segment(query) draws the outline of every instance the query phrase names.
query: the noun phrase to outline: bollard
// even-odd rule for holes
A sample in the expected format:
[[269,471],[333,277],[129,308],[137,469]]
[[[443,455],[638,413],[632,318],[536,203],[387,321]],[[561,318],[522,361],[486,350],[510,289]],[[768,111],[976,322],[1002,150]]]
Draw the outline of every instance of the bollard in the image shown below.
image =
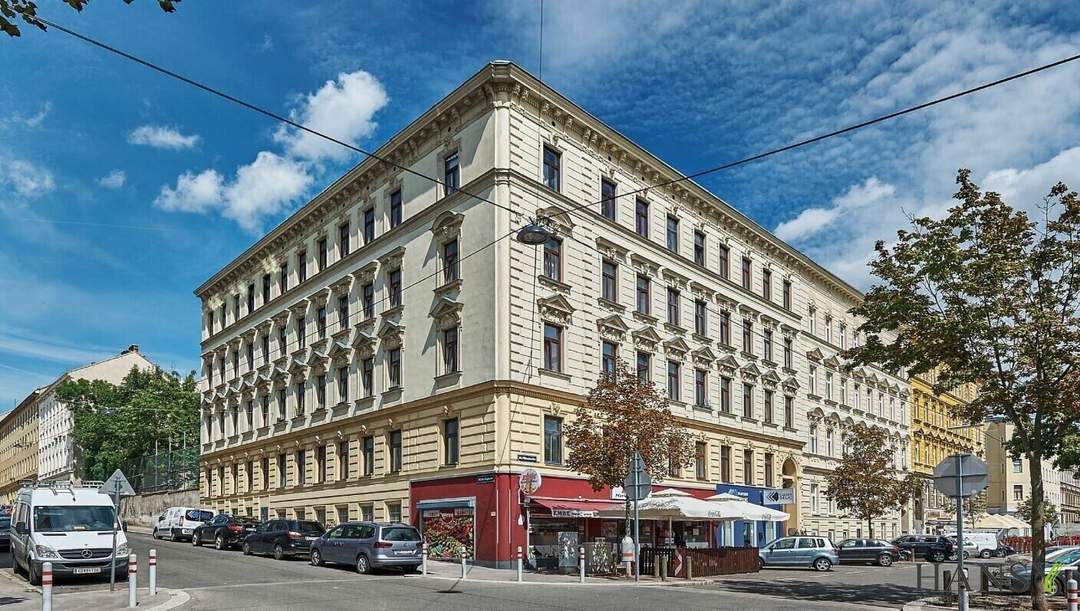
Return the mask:
[[424,542],[422,545],[422,558],[421,575],[428,575],[428,543]]
[[692,557],[687,552],[685,559],[685,579],[690,580],[693,578],[692,573]]
[[149,595],[150,597],[156,596],[157,591],[156,582],[156,566],[157,562],[156,549],[149,549],[148,566],[149,573],[148,577]]
[[129,555],[128,570],[128,608],[137,608],[137,555],[133,553]]
[[1078,585],[1076,579],[1069,579],[1067,583],[1067,605],[1068,611],[1078,611],[1078,592]]
[[517,582],[523,582],[523,554],[521,546],[517,546]]
[[42,566],[42,611],[51,611],[52,607],[52,597],[53,583],[52,562],[44,562]]
[[585,549],[583,546],[579,546],[579,556],[580,578],[580,583],[585,583],[586,576],[585,555]]
[[465,547],[463,545],[461,552],[461,579],[465,580],[467,576],[466,557],[467,552]]
[[668,556],[661,557],[663,558],[658,557],[656,562],[660,563],[660,577],[659,575],[661,581],[666,581],[668,574]]
[[661,559],[658,555],[654,557],[654,566],[653,575],[655,579],[660,580],[660,571]]

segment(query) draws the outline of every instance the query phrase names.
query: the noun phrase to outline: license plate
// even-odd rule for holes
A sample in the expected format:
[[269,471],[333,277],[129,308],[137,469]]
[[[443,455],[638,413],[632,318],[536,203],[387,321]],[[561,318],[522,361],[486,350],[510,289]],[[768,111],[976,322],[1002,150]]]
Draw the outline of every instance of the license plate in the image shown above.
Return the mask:
[[402,556],[414,555],[415,551],[413,550],[399,550],[395,551],[396,556],[397,555]]
[[192,529],[182,529],[182,534],[187,535],[193,534],[192,533]]
[[77,575],[82,574],[97,574],[101,571],[100,567],[84,567],[80,568],[74,568],[73,573]]

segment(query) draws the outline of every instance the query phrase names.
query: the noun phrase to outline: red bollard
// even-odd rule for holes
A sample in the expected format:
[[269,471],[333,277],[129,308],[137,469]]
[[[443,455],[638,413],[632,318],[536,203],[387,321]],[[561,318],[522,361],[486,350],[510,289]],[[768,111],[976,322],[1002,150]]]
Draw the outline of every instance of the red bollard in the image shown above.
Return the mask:
[[52,607],[53,572],[51,562],[44,562],[43,564],[42,581],[41,579],[43,593],[42,594],[42,611],[51,611]]
[[156,572],[157,558],[156,549],[150,549],[148,558],[149,576],[149,580],[148,584],[149,588],[149,595],[152,597],[156,595]]
[[1067,583],[1067,609],[1070,611],[1077,611],[1078,607],[1078,601],[1080,601],[1080,594],[1078,594],[1078,590],[1077,581],[1074,579],[1069,579]]

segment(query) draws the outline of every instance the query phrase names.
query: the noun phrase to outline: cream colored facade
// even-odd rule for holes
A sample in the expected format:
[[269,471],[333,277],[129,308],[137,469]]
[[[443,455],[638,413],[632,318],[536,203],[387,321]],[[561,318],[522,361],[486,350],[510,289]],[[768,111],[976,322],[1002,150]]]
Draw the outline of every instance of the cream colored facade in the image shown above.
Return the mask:
[[34,391],[12,410],[5,414],[0,422],[0,502],[9,505],[13,502],[22,480],[36,480],[38,465],[38,412],[36,400],[40,389]]
[[924,480],[921,498],[916,499],[913,514],[913,532],[935,532],[935,528],[955,519],[955,501],[944,496],[934,487],[932,479],[934,467],[943,459],[957,453],[970,453],[983,457],[985,453],[983,427],[966,427],[966,422],[955,415],[967,403],[975,398],[975,389],[974,385],[966,385],[944,394],[935,394],[932,387],[937,381],[937,371],[931,371],[919,376],[913,376],[910,382],[912,395],[911,406],[912,461],[914,473]]
[[[1031,466],[1026,458],[1013,459],[1000,441],[1010,439],[1013,433],[1014,425],[1007,423],[987,424],[985,440],[987,464],[989,473],[988,508],[989,513],[1006,513],[1015,515],[1020,502],[1031,495],[1030,472]],[[1072,476],[1071,472],[1066,474],[1054,468],[1053,459],[1049,458],[1042,462],[1042,478],[1044,485],[1045,499],[1059,509],[1059,516],[1063,503],[1062,484],[1063,478]]]
[[[381,147],[376,154],[419,173],[442,177],[449,160],[457,160],[462,191],[452,191],[377,160],[365,160],[197,289],[203,305],[203,497],[217,509],[260,515],[316,517],[331,522],[360,517],[415,519],[410,513],[410,488],[435,479],[484,473],[514,474],[533,466],[549,477],[582,479],[559,464],[566,453],[554,428],[567,421],[600,374],[605,349],[616,353],[672,395],[671,406],[704,445],[702,462],[665,483],[705,491],[724,483],[797,488],[790,528],[841,537],[861,534],[866,525],[840,515],[825,499],[825,477],[839,460],[847,431],[858,422],[886,429],[899,472],[908,467],[907,388],[903,380],[869,368],[844,375],[838,353],[856,339],[850,310],[862,295],[691,181],[650,189],[680,174],[564,98],[512,64],[497,62],[486,67]],[[548,217],[560,243],[547,250],[502,238],[535,216]],[[901,515],[874,524],[879,537],[900,534]],[[649,190],[600,206],[605,181],[619,194]],[[456,332],[456,370],[447,368],[447,329]],[[456,244],[456,274],[445,274],[447,244]],[[459,460],[454,461],[445,433],[456,424]],[[400,192],[401,223],[391,223]],[[365,218],[373,219],[373,235],[365,239]],[[398,304],[393,286],[405,286]]]

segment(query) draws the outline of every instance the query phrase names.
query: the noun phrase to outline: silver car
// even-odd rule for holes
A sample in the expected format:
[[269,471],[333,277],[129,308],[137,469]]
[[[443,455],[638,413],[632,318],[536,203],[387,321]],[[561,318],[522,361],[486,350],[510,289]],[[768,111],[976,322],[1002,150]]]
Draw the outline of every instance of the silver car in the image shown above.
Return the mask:
[[312,543],[310,554],[311,565],[320,566],[326,563],[354,565],[358,573],[365,574],[377,568],[400,568],[407,571],[415,571],[422,562],[422,551],[421,538],[417,529],[407,524],[399,523],[347,522],[328,531]]
[[840,561],[837,551],[827,537],[815,536],[792,536],[778,539],[759,549],[759,562],[761,567],[772,566],[789,566],[808,567],[820,571],[829,571],[833,565],[838,565]]

